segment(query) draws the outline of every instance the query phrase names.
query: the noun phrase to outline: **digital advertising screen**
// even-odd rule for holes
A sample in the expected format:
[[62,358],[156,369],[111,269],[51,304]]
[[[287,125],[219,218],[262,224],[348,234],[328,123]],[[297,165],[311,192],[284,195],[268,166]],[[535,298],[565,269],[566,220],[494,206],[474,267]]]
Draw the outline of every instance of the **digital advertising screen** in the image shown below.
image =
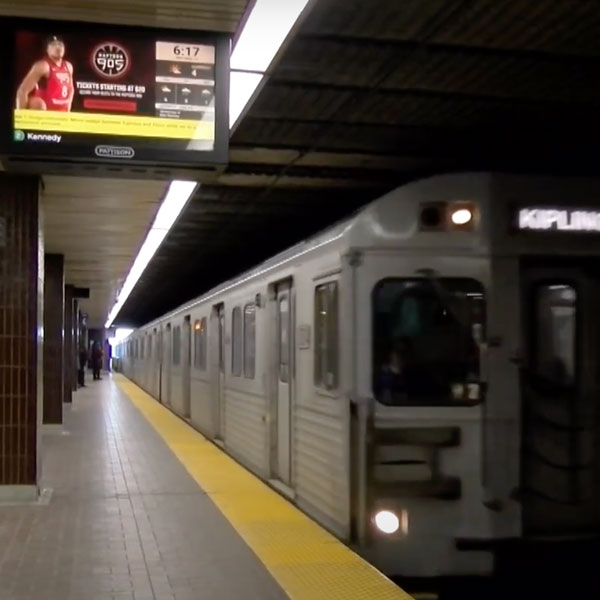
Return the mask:
[[14,35],[14,69],[11,94],[12,112],[12,146],[18,153],[35,154],[53,153],[121,160],[202,161],[202,155],[213,156],[219,142],[218,120],[228,118],[220,104],[217,65],[220,46],[216,39],[200,34],[181,35],[112,28],[95,29],[85,24],[78,29],[65,31],[51,22],[33,29],[17,28]]

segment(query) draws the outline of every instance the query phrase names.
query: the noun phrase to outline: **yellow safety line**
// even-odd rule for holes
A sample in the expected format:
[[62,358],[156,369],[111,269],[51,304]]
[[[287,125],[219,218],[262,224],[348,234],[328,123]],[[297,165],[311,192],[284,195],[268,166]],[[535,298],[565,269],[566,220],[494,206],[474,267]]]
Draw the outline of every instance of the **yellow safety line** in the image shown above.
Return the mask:
[[207,494],[292,600],[351,600],[356,599],[411,600],[410,596],[355,553],[199,433],[123,376],[116,374],[114,380],[159,434],[197,483]]

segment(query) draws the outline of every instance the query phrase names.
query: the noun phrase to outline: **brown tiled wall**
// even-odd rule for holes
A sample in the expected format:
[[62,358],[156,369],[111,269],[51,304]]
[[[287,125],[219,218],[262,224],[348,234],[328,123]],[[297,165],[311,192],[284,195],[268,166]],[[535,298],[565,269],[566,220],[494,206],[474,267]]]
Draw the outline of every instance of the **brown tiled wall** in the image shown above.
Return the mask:
[[64,310],[64,259],[62,255],[52,254],[45,254],[44,283],[44,328],[43,419],[43,424],[62,424],[63,387],[63,332]]
[[[39,196],[39,184],[37,178],[13,177],[0,174],[0,218],[5,224],[6,238],[0,242],[0,485],[31,485],[36,483],[37,467],[37,420],[38,408],[41,398],[41,353],[40,318],[43,300],[43,239],[41,231]],[[40,245],[42,260],[40,264]]]
[[64,331],[65,335],[64,342],[64,379],[63,377],[64,392],[63,401],[66,403],[72,403],[73,379],[73,374],[74,370],[73,361],[73,285],[65,285],[64,324]]

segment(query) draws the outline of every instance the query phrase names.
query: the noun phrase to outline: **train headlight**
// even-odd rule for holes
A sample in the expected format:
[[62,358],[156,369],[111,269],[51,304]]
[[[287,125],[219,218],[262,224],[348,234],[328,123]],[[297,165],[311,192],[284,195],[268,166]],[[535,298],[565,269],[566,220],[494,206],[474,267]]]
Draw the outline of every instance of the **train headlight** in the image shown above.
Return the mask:
[[383,510],[378,512],[375,516],[375,523],[378,529],[384,533],[388,534],[392,534],[396,532],[400,527],[400,523],[399,519],[396,514],[391,511]]
[[454,225],[463,226],[469,223],[473,219],[473,214],[471,210],[467,208],[460,208],[453,211],[451,215],[451,220]]

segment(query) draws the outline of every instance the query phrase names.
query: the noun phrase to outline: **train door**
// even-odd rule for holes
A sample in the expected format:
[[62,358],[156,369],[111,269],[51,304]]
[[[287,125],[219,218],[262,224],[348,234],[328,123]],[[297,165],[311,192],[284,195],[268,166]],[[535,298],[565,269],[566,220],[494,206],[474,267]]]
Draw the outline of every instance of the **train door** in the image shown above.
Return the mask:
[[224,430],[225,388],[225,309],[223,304],[214,305],[211,317],[212,323],[210,329],[210,359],[212,384],[213,410],[213,418],[214,438],[223,440]]
[[523,330],[525,337],[522,377],[522,443],[520,500],[522,504],[523,535],[528,536],[581,536],[600,532],[600,458],[598,428],[600,421],[600,286],[600,273],[578,261],[550,268],[523,264],[521,272]]
[[277,360],[275,373],[277,378],[276,391],[276,400],[274,404],[276,428],[275,432],[275,474],[282,482],[290,484],[291,480],[291,470],[292,418],[293,376],[293,332],[294,328],[293,289],[290,281],[277,284],[276,289],[277,315],[276,322],[277,332],[276,336]]
[[171,382],[172,360],[172,328],[170,323],[166,327],[163,340],[162,375],[162,384],[161,401],[166,404],[171,405]]
[[150,385],[150,393],[155,397],[160,399],[160,392],[158,386],[160,379],[160,358],[158,354],[159,348],[156,328],[150,333],[149,340],[150,345],[149,348],[149,360],[151,384]]
[[163,331],[162,326],[157,333],[158,337],[158,341],[156,350],[156,354],[158,365],[158,374],[157,389],[159,402],[164,402],[163,385],[164,360],[163,351]]
[[191,417],[191,337],[192,333],[191,326],[191,316],[187,315],[184,320],[183,341],[182,339],[183,347],[182,383],[183,405],[183,416],[187,418]]

